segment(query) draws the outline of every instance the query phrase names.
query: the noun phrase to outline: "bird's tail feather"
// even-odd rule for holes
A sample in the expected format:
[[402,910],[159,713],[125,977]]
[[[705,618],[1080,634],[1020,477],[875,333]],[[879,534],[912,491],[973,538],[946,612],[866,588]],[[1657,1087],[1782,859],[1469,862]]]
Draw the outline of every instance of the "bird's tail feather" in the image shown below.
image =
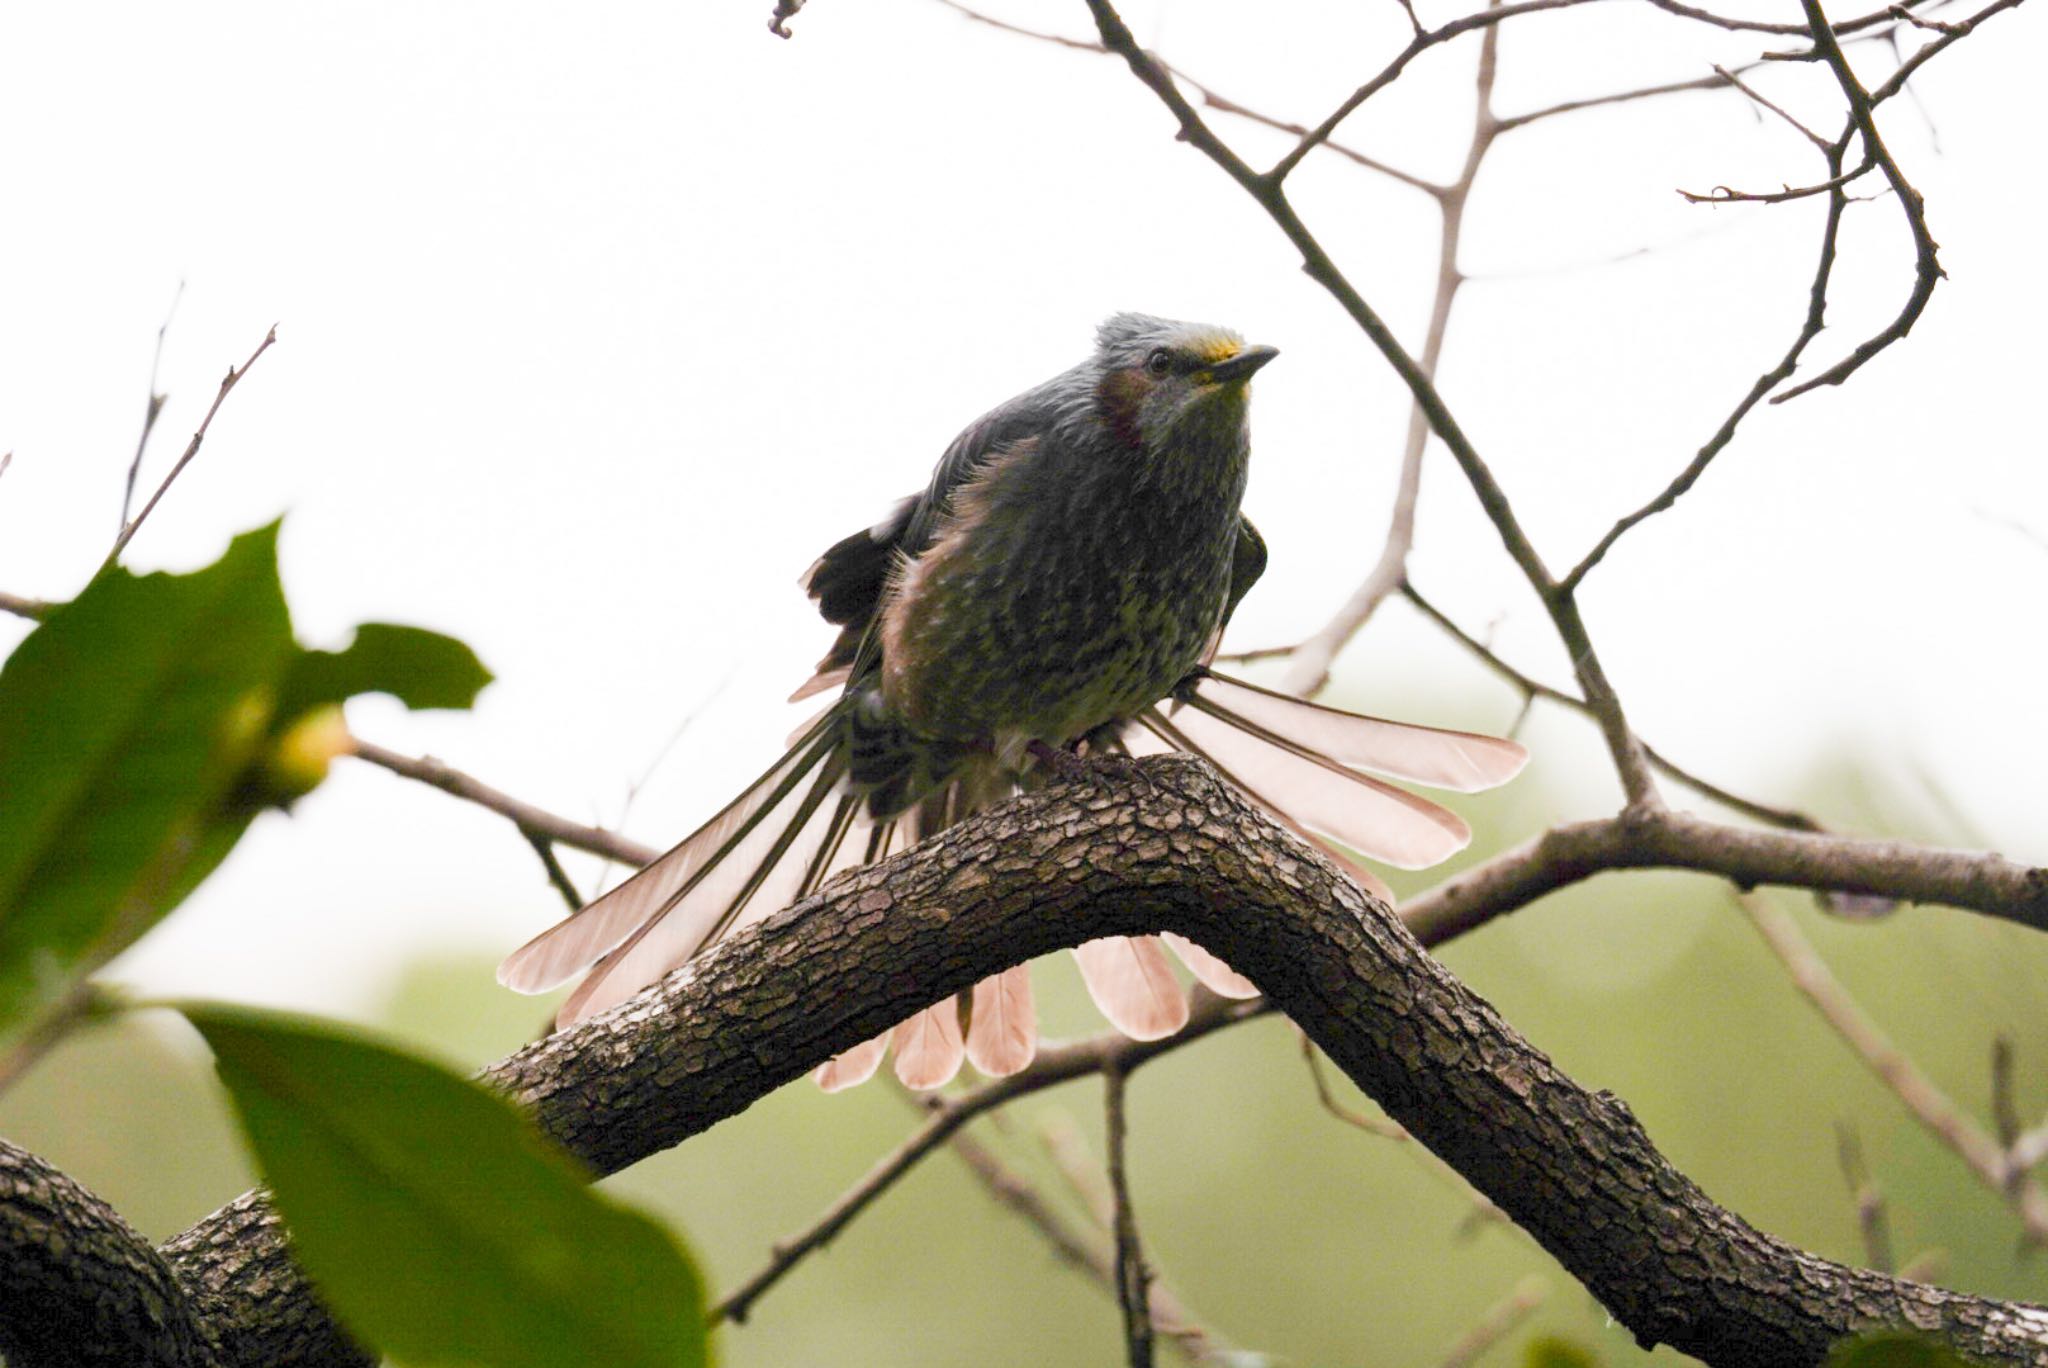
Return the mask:
[[1529,754],[1518,742],[1493,736],[1424,726],[1344,711],[1265,689],[1205,668],[1185,700],[1244,730],[1298,750],[1310,751],[1344,766],[1457,792],[1475,792],[1499,786],[1514,778],[1525,765]]
[[701,828],[648,866],[510,955],[499,968],[499,981],[520,992],[543,992],[583,972],[590,971],[560,1011],[558,1022],[567,1024],[604,1009],[654,981],[730,931],[745,914],[763,915],[789,903],[844,866],[849,837],[862,822],[857,798],[843,791],[845,763],[839,744],[836,710],[818,717],[779,761]]

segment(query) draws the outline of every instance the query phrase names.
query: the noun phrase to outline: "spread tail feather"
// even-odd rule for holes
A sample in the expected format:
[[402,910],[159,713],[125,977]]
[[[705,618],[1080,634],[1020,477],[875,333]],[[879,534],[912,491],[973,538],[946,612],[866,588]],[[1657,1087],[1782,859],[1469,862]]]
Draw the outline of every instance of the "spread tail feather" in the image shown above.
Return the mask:
[[765,915],[801,895],[837,869],[859,812],[850,795],[828,805],[845,772],[832,713],[816,720],[783,757],[727,807],[665,855],[507,957],[498,971],[499,981],[520,992],[543,992],[587,970],[585,979],[561,1010],[557,1021],[566,1025],[620,1001],[657,979],[733,929],[743,914]]
[[1140,719],[1174,746],[1208,758],[1230,780],[1270,810],[1366,856],[1400,868],[1423,868],[1439,862],[1468,844],[1472,833],[1461,817],[1436,804],[1299,747],[1197,698],[1169,722],[1156,708]]
[[1189,701],[1241,729],[1323,756],[1344,766],[1459,792],[1474,792],[1502,785],[1516,776],[1528,761],[1528,751],[1515,741],[1486,735],[1436,728],[1347,712],[1269,690],[1205,669]]
[[957,1073],[965,1053],[959,1022],[957,998],[949,997],[899,1024],[893,1031],[891,1041],[896,1053],[895,1071],[900,1081],[909,1088],[920,1090],[936,1089],[950,1081]]
[[1188,999],[1175,979],[1161,942],[1157,936],[1129,937],[1116,936],[1086,942],[1072,950],[1089,993],[1106,1018],[1120,1031],[1135,1040],[1156,1040],[1173,1034],[1186,1024],[1189,1014]]
[[986,1077],[1001,1077],[1021,1071],[1035,1057],[1038,1038],[1037,1021],[1029,967],[1020,964],[979,982],[973,989],[965,1048],[967,1059]]

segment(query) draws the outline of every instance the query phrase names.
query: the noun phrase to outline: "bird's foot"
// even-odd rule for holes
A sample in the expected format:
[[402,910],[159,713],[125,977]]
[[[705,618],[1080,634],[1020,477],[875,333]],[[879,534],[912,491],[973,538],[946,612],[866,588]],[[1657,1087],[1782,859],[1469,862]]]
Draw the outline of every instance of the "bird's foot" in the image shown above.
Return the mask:
[[1085,783],[1110,796],[1135,787],[1149,797],[1158,797],[1159,785],[1151,772],[1139,759],[1126,755],[1097,752],[1085,756],[1041,741],[1032,741],[1026,751],[1054,779],[1062,782]]

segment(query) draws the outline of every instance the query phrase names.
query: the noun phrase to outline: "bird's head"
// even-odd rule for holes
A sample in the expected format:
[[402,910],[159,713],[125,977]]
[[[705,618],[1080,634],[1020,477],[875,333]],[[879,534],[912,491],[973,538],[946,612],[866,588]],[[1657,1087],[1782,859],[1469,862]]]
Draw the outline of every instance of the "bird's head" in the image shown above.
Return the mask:
[[1204,434],[1233,435],[1242,429],[1250,377],[1279,353],[1270,346],[1246,346],[1239,335],[1224,328],[1168,320],[1136,313],[1120,313],[1105,321],[1098,330],[1095,360],[1095,401],[1101,417],[1123,440],[1148,451],[1158,452]]

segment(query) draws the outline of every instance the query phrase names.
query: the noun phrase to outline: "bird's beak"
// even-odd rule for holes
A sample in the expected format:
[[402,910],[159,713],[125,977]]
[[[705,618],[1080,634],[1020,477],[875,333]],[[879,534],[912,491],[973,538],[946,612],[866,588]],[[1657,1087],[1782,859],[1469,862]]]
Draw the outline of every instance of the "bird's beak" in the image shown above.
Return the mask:
[[1216,385],[1245,381],[1280,353],[1276,348],[1268,346],[1249,346],[1228,360],[1215,365],[1200,373],[1197,377],[1203,384]]

